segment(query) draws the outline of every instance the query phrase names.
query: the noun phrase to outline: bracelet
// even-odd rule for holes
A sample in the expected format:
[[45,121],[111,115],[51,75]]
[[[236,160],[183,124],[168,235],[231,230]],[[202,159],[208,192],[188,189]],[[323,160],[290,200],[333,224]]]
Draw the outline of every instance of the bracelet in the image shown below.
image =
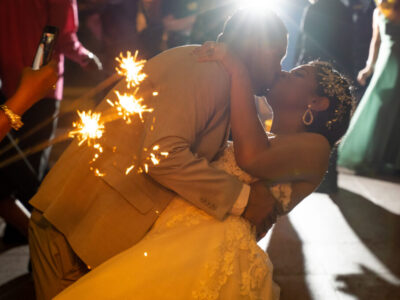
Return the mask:
[[20,116],[16,114],[5,105],[0,105],[0,109],[3,110],[3,111],[7,117],[11,126],[14,130],[19,130],[23,125],[23,123]]

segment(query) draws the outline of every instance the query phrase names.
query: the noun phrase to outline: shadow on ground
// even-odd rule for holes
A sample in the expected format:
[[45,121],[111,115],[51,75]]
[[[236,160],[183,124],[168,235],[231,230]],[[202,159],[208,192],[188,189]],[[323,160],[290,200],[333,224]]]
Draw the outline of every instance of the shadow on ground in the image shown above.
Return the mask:
[[[400,243],[400,216],[387,210],[362,196],[344,189],[341,189],[339,193],[331,198],[337,205],[345,219],[354,232],[371,252],[386,268],[391,274],[400,279],[400,257],[399,253]],[[337,282],[341,283],[341,291],[354,296],[359,300],[382,299],[390,300],[400,299],[400,286],[387,281],[379,274],[365,266],[360,265],[361,273],[357,274],[336,275]]]

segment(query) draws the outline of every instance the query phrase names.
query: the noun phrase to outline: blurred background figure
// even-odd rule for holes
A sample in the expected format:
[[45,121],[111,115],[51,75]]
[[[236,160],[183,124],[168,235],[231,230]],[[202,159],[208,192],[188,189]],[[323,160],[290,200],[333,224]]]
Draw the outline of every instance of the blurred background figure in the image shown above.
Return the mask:
[[361,174],[372,175],[381,173],[400,174],[400,103],[399,99],[400,87],[400,0],[385,0],[380,2],[374,13],[373,30],[369,56],[364,69],[359,72],[358,79],[361,85],[365,85],[369,76],[374,75],[354,115],[348,132],[339,148],[339,165],[356,171]]
[[[359,71],[365,66],[365,62],[368,58],[369,51],[372,34],[372,18],[375,7],[373,0],[349,0],[350,6],[353,12],[353,41],[352,45],[353,49],[352,59],[353,61],[352,66],[351,77],[355,79]],[[354,91],[357,103],[361,98],[365,91],[366,87],[361,85],[355,80],[354,81],[355,89]]]
[[163,0],[140,0],[139,3],[139,10],[137,18],[137,29],[139,33],[139,43],[138,48],[140,53],[142,57],[148,59],[158,54],[162,51],[163,45],[162,41],[164,32],[162,21],[162,6]]
[[[31,66],[41,37],[43,28],[47,25],[57,26],[59,30],[59,35],[55,46],[54,57],[58,64],[57,71],[59,78],[52,92],[29,109],[22,119],[25,124],[19,131],[11,133],[15,140],[20,140],[19,147],[25,149],[46,141],[52,137],[57,123],[57,115],[59,108],[59,103],[62,98],[63,88],[64,55],[87,69],[101,69],[101,64],[97,57],[81,45],[76,34],[78,27],[77,5],[76,0],[1,0],[0,5],[0,76],[2,83],[1,92],[2,96],[0,102],[2,104],[15,93],[24,67]],[[5,167],[0,169],[0,202],[5,206],[14,204],[16,198],[25,203],[33,196],[47,169],[50,148]],[[12,146],[8,152],[1,151],[0,160],[18,154]],[[24,226],[18,225],[17,229],[22,236],[27,236],[28,217],[24,221]],[[6,148],[11,142],[5,138],[0,145],[0,150]],[[31,133],[32,129],[47,120],[46,125]],[[9,224],[13,224],[13,220],[6,215],[0,215],[7,220]],[[7,240],[10,236],[7,230],[3,240]]]
[[[344,74],[351,75],[353,71],[353,17],[351,8],[347,6],[340,0],[310,0],[310,5],[305,9],[301,27],[301,33],[298,42],[298,64],[304,64],[310,61],[318,59],[330,62],[337,69]],[[329,168],[324,180],[318,189],[318,192],[330,194],[336,193],[338,189],[337,180],[338,176],[337,169],[337,147],[332,150]]]
[[165,43],[166,48],[170,48],[187,44],[189,44],[190,40],[190,36],[192,28],[196,20],[196,16],[199,11],[200,0],[164,0],[161,4],[162,15],[162,19],[164,30],[163,40]]
[[223,30],[224,25],[229,16],[231,16],[237,8],[237,1],[227,0],[207,0],[202,2],[200,7],[200,11],[193,26],[191,33],[190,42],[193,44],[202,44],[207,41],[216,41],[218,36]]
[[85,18],[86,24],[97,41],[101,44],[102,50],[101,58],[104,65],[104,69],[109,73],[114,73],[115,63],[114,58],[118,56],[121,52],[136,48],[138,44],[138,38],[136,22],[139,6],[139,0],[84,0],[79,2],[79,8],[81,16]]
[[298,55],[297,64],[300,65],[316,59],[330,62],[338,70],[350,75],[352,68],[352,53],[353,27],[352,10],[340,0],[310,0],[310,5],[305,9],[301,26],[301,34],[298,43]]

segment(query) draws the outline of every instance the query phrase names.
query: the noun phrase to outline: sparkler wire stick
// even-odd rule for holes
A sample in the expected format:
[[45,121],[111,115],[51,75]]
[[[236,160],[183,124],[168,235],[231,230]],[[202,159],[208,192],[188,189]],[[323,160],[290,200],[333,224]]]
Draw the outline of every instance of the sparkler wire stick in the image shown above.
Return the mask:
[[[121,78],[118,74],[114,74],[109,77],[90,90],[85,93],[81,96],[72,101],[72,104],[70,105],[72,108],[65,112],[66,114],[75,110],[77,105],[86,99],[92,98],[93,97],[117,82]],[[48,124],[61,115],[59,111],[58,113],[49,118],[45,120],[28,131],[22,136],[14,140],[17,146],[21,141],[32,135],[34,133],[41,129]],[[13,146],[11,143],[0,149],[0,155],[10,150]]]
[[[67,134],[56,137],[53,139],[45,141],[35,146],[25,150],[22,154],[27,157],[28,156],[34,154],[43,150],[50,146],[66,140],[70,139],[67,132]],[[0,168],[1,168],[5,167],[21,159],[19,154],[17,154],[1,162],[0,163]]]
[[[52,145],[71,139],[70,132],[67,133],[63,135],[59,136],[58,136],[50,140],[45,141],[30,148],[23,150],[21,150],[23,156],[27,157],[31,155],[41,151]],[[16,154],[16,155],[10,157],[5,160],[0,162],[0,168],[6,167],[7,166],[21,159],[21,155],[20,154]],[[105,115],[102,119],[105,124],[121,118],[118,114],[114,113],[113,114]]]
[[38,175],[32,165],[27,158],[24,153],[16,142],[13,137],[10,133],[7,133],[7,137],[9,140],[11,144],[16,150],[18,154],[16,155],[22,159],[27,167],[38,181]]
[[[102,117],[102,113],[95,113],[90,110],[86,112],[84,111],[78,113],[80,120],[73,123],[74,130],[65,135],[37,145],[26,150],[25,153],[20,150],[18,155],[26,159],[25,155],[30,155],[39,151],[51,145],[71,137],[76,138],[80,147],[84,142],[87,146],[92,147],[98,151],[93,157],[92,162],[98,159],[99,155],[104,152],[101,145],[98,141],[103,135],[105,128],[104,123],[123,118],[128,125],[132,122],[130,118],[136,115],[144,122],[142,113],[150,113],[154,110],[141,103],[145,99],[135,96],[139,88],[139,84],[148,76],[142,72],[146,60],[137,60],[138,52],[137,50],[133,57],[128,50],[126,58],[120,53],[120,57],[115,59],[120,63],[119,68],[116,68],[118,74],[115,74],[81,97],[73,102],[81,102],[81,98],[88,98],[92,96],[118,80],[120,75],[125,76],[125,80],[128,88],[137,87],[133,93],[121,94],[116,90],[118,101],[113,102],[107,98],[108,104],[114,108],[111,114],[109,110],[107,115]],[[140,166],[138,171],[148,173],[150,165],[158,165],[162,157],[167,157],[169,153],[165,152],[158,153],[159,147],[158,144],[152,148],[156,153],[151,152],[146,158],[144,164]],[[19,159],[19,156],[14,156],[0,163],[0,167],[7,165]],[[91,170],[95,171],[95,176],[106,176],[101,171],[92,167]],[[135,168],[134,164],[126,169],[126,175]],[[158,92],[153,90],[152,95],[157,96]],[[40,126],[44,127],[43,123],[33,129],[35,130]]]

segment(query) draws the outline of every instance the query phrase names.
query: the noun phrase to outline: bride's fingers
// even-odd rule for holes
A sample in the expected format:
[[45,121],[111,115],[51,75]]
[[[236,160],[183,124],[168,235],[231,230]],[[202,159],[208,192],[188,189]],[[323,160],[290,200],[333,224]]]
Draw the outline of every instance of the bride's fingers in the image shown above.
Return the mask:
[[207,61],[214,61],[220,58],[216,55],[217,51],[219,48],[216,42],[206,42],[205,44],[198,48],[193,51],[193,54],[197,56],[198,60],[202,62]]
[[194,50],[193,49],[193,54],[198,55],[206,53],[209,49],[211,49],[215,48],[216,44],[216,42],[206,41],[203,45],[199,47]]

